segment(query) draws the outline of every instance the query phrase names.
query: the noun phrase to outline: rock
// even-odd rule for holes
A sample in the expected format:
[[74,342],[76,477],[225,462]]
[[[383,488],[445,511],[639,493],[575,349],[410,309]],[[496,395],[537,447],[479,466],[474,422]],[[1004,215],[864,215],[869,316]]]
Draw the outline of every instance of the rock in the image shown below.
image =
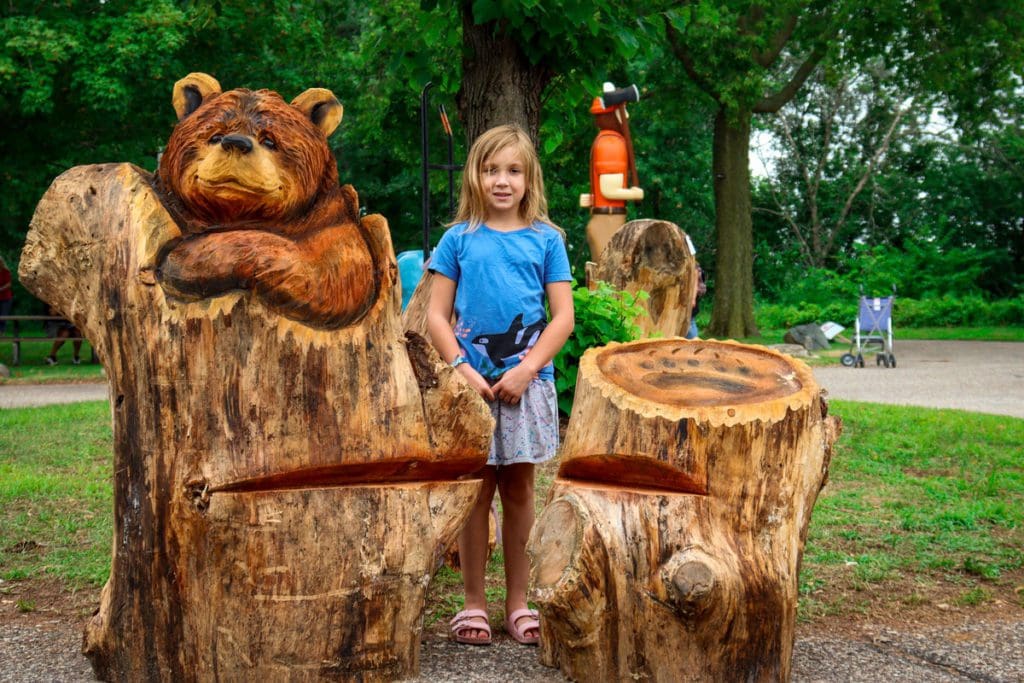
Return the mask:
[[809,351],[829,349],[829,341],[818,325],[812,323],[796,326],[791,328],[784,334],[784,341],[791,344],[797,344],[802,346]]
[[797,344],[786,343],[784,344],[776,344],[768,345],[768,348],[774,349],[780,352],[793,357],[809,357],[809,351],[801,345]]

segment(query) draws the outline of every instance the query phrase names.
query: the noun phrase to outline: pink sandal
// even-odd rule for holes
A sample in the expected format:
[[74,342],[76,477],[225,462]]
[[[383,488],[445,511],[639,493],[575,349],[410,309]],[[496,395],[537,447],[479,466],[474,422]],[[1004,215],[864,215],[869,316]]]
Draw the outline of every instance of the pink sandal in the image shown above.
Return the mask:
[[[538,611],[523,608],[515,610],[506,617],[505,628],[509,635],[518,642],[525,645],[538,645],[540,627]],[[529,630],[536,630],[539,635],[528,636],[526,635]]]
[[[458,612],[450,622],[452,639],[459,643],[477,645],[490,645],[492,641],[491,631],[486,610],[478,609],[469,609]],[[487,636],[470,636],[462,634],[473,631],[485,631]],[[481,624],[480,619],[484,620]]]

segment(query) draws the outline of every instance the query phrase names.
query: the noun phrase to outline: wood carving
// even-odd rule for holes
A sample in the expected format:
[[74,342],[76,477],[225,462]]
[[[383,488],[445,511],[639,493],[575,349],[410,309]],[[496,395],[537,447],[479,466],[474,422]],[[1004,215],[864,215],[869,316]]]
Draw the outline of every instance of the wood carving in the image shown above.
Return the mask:
[[827,414],[827,406],[808,366],[768,349],[725,342],[667,339],[615,344],[587,351],[580,363],[574,408],[564,443],[559,474],[529,542],[532,596],[542,615],[541,660],[575,680],[729,681],[773,681],[789,679],[796,613],[798,573],[812,508],[826,477],[832,447],[842,424]]
[[95,346],[109,378],[114,437],[115,528],[112,570],[97,613],[86,628],[84,650],[103,680],[387,680],[416,674],[424,592],[478,493],[479,482],[456,480],[485,464],[493,424],[486,405],[418,336],[405,337],[400,320],[397,269],[386,222],[380,215],[357,218],[356,191],[338,184],[325,134],[340,106],[328,91],[316,91],[290,105],[268,91],[218,93],[211,78],[193,75],[175,90],[175,104],[195,108],[176,129],[161,164],[160,181],[128,163],[75,167],[55,180],[36,210],[20,263],[21,282],[77,325]]
[[672,222],[650,219],[632,220],[616,231],[597,262],[587,264],[587,278],[589,286],[594,287],[597,281],[605,281],[617,288],[632,293],[643,291],[650,295],[645,305],[648,315],[636,321],[644,336],[684,336],[689,328],[698,275],[696,259],[687,244],[683,232]]
[[430,338],[426,323],[433,276],[432,271],[426,270],[414,290],[403,313],[403,325],[406,330],[420,335],[428,339]]

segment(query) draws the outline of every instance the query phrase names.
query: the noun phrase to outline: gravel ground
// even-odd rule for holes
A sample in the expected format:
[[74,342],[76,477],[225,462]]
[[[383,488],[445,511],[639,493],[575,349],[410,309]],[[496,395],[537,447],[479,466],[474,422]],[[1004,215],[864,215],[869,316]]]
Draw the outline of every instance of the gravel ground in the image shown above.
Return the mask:
[[[951,618],[948,625],[922,627],[881,625],[847,628],[841,633],[817,633],[805,626],[799,627],[793,662],[793,680],[800,682],[951,681],[1024,682],[1024,619],[1019,608],[1009,608],[1004,619],[971,620],[964,616]],[[1024,344],[989,342],[953,342],[909,341],[896,343],[897,369],[885,369],[874,365],[871,357],[864,369],[829,367],[815,369],[815,374],[832,398],[944,408],[957,408],[1024,418]],[[0,683],[48,681],[73,682],[94,680],[88,662],[80,653],[82,625],[67,619],[36,619],[0,619]],[[500,634],[490,648],[459,646],[432,634],[425,638],[421,653],[421,675],[415,680],[427,683],[448,682],[565,681],[559,672],[539,665],[534,650],[525,649]],[[0,408],[107,398],[106,385],[72,385],[0,386]]]
[[[865,627],[861,632],[841,635],[798,634],[792,665],[792,681],[799,683],[910,681],[1010,683],[1024,681],[1024,622],[1019,621],[984,621],[910,631],[885,627]],[[421,649],[421,675],[413,680],[419,683],[461,682],[476,683],[554,682],[567,680],[557,671],[538,664],[535,649],[524,648],[506,638],[498,638],[491,647],[460,646],[435,636],[426,638]],[[65,622],[55,621],[34,625],[8,624],[0,638],[0,683],[33,683],[39,681],[83,682],[95,680],[86,659],[80,654],[81,630]]]

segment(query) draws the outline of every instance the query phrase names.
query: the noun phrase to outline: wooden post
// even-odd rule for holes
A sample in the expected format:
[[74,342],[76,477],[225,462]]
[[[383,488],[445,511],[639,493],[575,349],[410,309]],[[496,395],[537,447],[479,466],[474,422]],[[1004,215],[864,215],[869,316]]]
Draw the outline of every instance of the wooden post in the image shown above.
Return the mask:
[[96,615],[87,626],[84,647],[98,677],[107,680],[387,680],[416,674],[424,595],[430,579],[478,494],[479,482],[455,480],[485,463],[492,425],[487,405],[419,337],[406,337],[401,327],[396,267],[387,226],[379,215],[362,219],[378,294],[363,316],[341,328],[317,328],[276,313],[253,291],[235,290],[209,297],[173,298],[160,283],[159,263],[182,233],[153,190],[151,175],[126,163],[73,168],[57,179],[38,205],[22,256],[19,276],[26,287],[74,322],[93,343],[109,378],[114,440],[115,516],[112,571]]
[[636,321],[644,336],[651,336],[656,333],[666,337],[685,335],[689,327],[697,284],[698,273],[694,256],[687,244],[683,232],[672,222],[650,219],[641,219],[628,222],[616,232],[596,263],[587,263],[587,286],[595,286],[597,281],[605,281],[617,288],[632,293],[643,291],[649,295],[646,305],[648,315]]
[[679,338],[615,344],[586,352],[580,363],[574,408],[566,435],[558,477],[530,539],[532,598],[539,604],[542,619],[541,660],[575,680],[661,681],[788,680],[796,616],[798,571],[812,508],[826,477],[832,447],[841,423],[828,415],[825,402],[808,366],[768,349],[729,342],[687,341]]

